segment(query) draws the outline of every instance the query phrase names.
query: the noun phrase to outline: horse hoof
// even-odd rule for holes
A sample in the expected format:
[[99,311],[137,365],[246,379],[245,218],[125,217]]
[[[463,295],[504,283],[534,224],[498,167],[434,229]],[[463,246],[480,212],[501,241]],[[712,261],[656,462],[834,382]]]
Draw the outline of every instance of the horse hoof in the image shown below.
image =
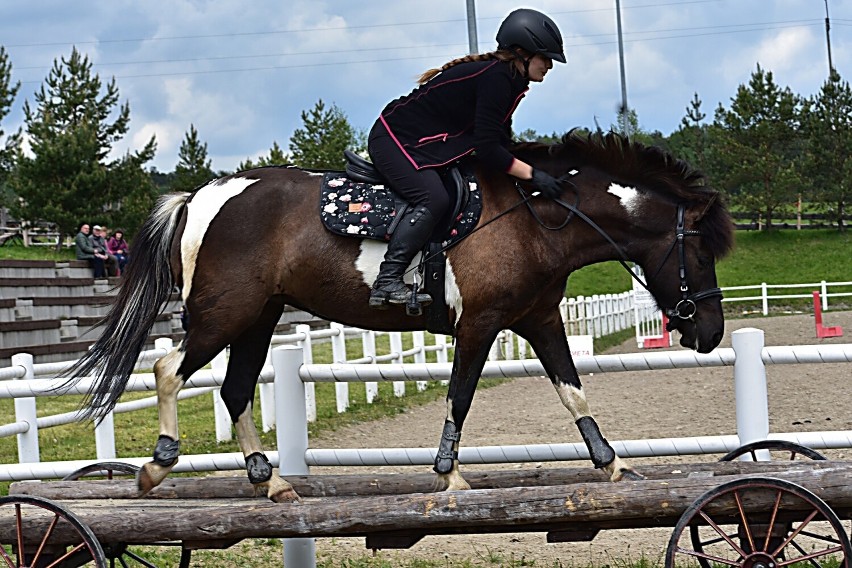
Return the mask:
[[618,477],[612,480],[615,481],[639,481],[644,480],[647,478],[631,468],[623,468],[617,473],[619,473]]
[[143,465],[136,474],[136,480],[137,486],[140,492],[140,497],[145,495],[160,484],[167,475],[171,468],[164,468],[154,463],[150,462]]
[[291,488],[288,490],[281,490],[274,493],[271,493],[267,496],[270,500],[276,503],[291,503],[298,502],[301,500],[298,494]]

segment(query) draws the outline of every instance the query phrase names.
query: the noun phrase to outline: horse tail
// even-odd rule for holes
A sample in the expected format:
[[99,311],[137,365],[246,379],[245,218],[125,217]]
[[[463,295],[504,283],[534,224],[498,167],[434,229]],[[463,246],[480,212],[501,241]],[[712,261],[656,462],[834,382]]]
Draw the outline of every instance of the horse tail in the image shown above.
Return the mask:
[[162,313],[175,285],[170,264],[170,251],[183,208],[190,194],[181,193],[162,196],[134,239],[132,261],[128,264],[112,308],[99,324],[104,327],[102,334],[86,354],[62,374],[70,379],[67,384],[73,384],[85,376],[92,375],[93,381],[84,400],[81,412],[86,418],[101,418],[114,408],[125,389],[156,318]]

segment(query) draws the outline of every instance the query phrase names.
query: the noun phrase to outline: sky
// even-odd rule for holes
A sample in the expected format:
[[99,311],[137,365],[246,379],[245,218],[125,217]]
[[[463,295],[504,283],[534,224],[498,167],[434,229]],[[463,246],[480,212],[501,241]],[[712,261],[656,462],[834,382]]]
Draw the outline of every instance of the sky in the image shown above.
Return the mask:
[[[74,46],[91,60],[94,72],[105,82],[115,78],[122,102],[130,103],[130,131],[114,148],[117,153],[140,149],[154,135],[159,147],[155,158],[149,165],[163,172],[174,171],[181,142],[194,124],[216,171],[235,169],[240,162],[267,154],[275,141],[286,151],[293,131],[302,126],[301,112],[311,110],[320,99],[341,109],[355,128],[368,131],[386,102],[409,92],[422,72],[468,52],[467,0],[275,0],[103,0],[90,2],[4,0],[0,5],[0,38],[12,65],[12,80],[21,82],[20,93],[0,128],[8,134],[23,125],[23,101],[34,105],[34,96],[55,63],[69,57]],[[675,132],[696,92],[709,119],[720,103],[727,108],[739,85],[746,84],[758,65],[773,73],[776,83],[806,97],[818,93],[829,72],[825,27],[826,0],[621,0],[627,99],[644,131]],[[534,8],[551,15],[562,31],[568,63],[556,66],[541,84],[534,84],[513,117],[516,133],[530,128],[544,135],[577,127],[612,127],[622,97],[615,0],[477,0],[475,8],[479,52],[494,50],[496,30],[504,17],[516,7]],[[852,73],[852,0],[827,0],[831,26],[830,43],[833,65],[846,80]]]

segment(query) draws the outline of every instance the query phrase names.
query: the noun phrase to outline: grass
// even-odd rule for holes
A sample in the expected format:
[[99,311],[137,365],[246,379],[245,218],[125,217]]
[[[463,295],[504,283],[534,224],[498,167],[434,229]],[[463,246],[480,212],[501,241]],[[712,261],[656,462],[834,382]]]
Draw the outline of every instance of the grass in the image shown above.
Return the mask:
[[16,242],[11,244],[9,243],[0,246],[0,260],[7,260],[11,259],[20,260],[43,260],[64,261],[76,259],[75,249],[63,247],[60,251],[56,251],[54,247],[46,246],[37,246],[25,247],[21,244]]

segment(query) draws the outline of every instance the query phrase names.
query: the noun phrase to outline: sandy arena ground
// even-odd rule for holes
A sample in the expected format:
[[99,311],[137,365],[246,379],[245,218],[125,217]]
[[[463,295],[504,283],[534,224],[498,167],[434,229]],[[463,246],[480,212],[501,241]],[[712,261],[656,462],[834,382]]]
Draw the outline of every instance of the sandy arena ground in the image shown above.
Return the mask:
[[[719,368],[615,373],[582,377],[591,408],[605,436],[610,440],[732,434],[736,432],[732,367]],[[610,564],[622,560],[636,560],[641,554],[657,562],[664,551],[670,532],[660,529],[602,532],[590,543],[546,544],[544,533],[438,537],[426,537],[409,550],[377,552],[395,564],[414,559],[442,560],[452,566],[453,559],[501,557],[506,560],[535,560],[535,566],[551,566],[557,559],[565,565]],[[582,441],[576,428],[547,378],[523,378],[477,392],[461,441],[466,446],[576,442]],[[852,429],[852,398],[847,393],[852,371],[850,364],[824,364],[816,365],[776,365],[767,367],[771,432],[789,432]],[[444,401],[438,401],[384,421],[361,424],[310,440],[311,448],[406,447],[435,447],[446,412]],[[722,347],[730,347],[730,332],[748,326],[764,330],[766,346],[849,343],[852,332],[852,311],[825,313],[825,325],[843,325],[845,337],[817,340],[812,315],[800,315],[729,320]],[[320,557],[351,558],[367,554],[363,539],[318,539],[317,550]],[[715,461],[719,456],[633,460],[633,465],[695,461]],[[577,466],[590,467],[590,463],[511,464],[503,467],[524,468]],[[432,471],[428,466],[403,468],[370,468],[369,473]],[[312,473],[368,473],[362,468],[312,468]],[[638,352],[634,339],[606,353]],[[824,451],[831,458],[852,460],[852,450]],[[463,466],[462,471],[496,468],[492,466]]]

